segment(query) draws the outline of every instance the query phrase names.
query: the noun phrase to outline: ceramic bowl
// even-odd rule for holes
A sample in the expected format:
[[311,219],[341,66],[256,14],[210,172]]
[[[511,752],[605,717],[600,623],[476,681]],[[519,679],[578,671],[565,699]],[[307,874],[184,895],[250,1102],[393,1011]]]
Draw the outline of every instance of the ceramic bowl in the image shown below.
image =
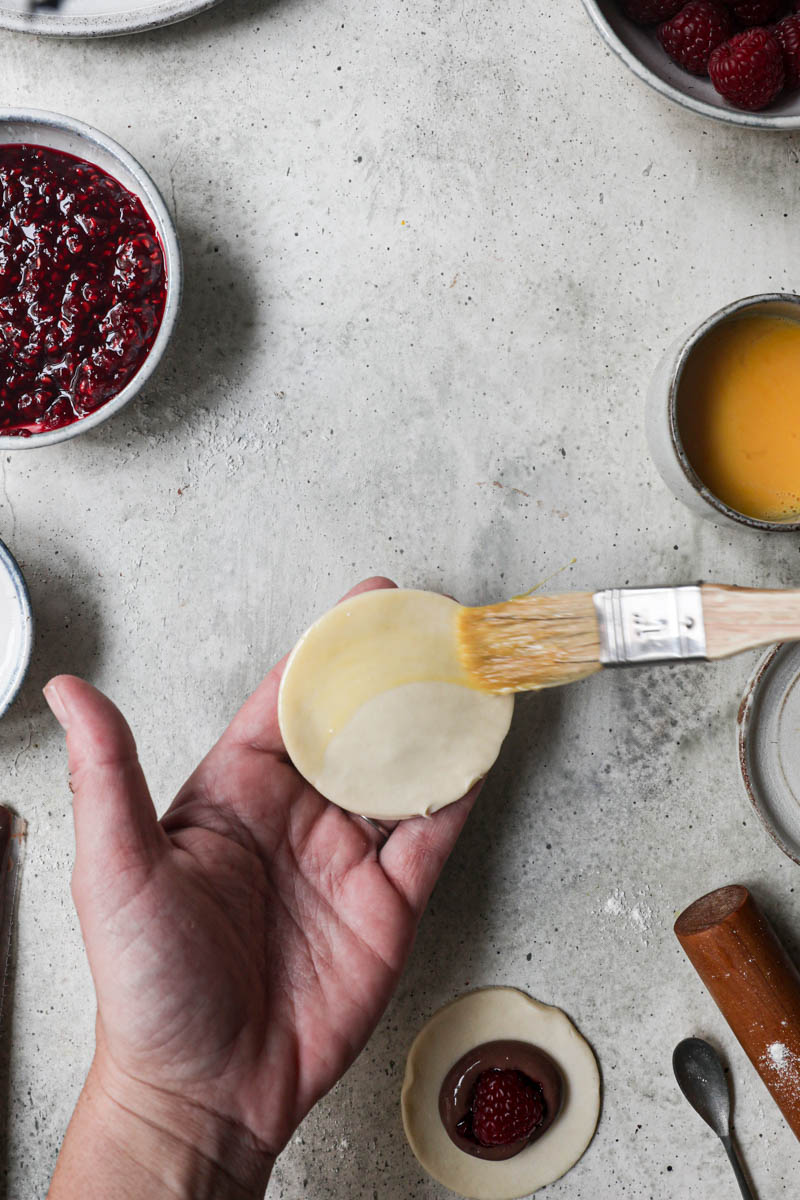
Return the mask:
[[149,353],[137,373],[119,393],[91,414],[63,427],[25,437],[0,435],[0,450],[32,450],[64,441],[86,432],[110,418],[128,403],[149,380],[162,357],[172,335],[179,311],[182,289],[181,255],[175,227],[159,191],[142,166],[121,146],[108,136],[90,126],[71,118],[50,112],[0,107],[0,144],[28,143],[45,146],[92,162],[107,172],[138,197],[153,222],[163,249],[167,279],[167,294],[161,325]]
[[708,488],[691,465],[682,443],[679,424],[678,397],[684,367],[695,348],[705,335],[720,324],[746,314],[784,317],[800,323],[800,296],[790,293],[775,293],[751,296],[736,301],[719,310],[700,324],[687,330],[666,350],[657,367],[649,389],[646,412],[646,434],[651,456],[665,483],[675,496],[696,513],[717,523],[773,532],[800,532],[800,519],[794,516],[784,521],[770,521],[750,517],[731,508]]
[[19,567],[8,548],[0,540],[0,717],[4,714],[15,698],[27,673],[32,651],[33,637],[33,620],[27,587]]
[[0,0],[0,28],[40,36],[79,38],[102,37],[136,33],[180,21],[216,5],[220,0],[60,0],[49,3],[31,3],[27,0]]
[[694,76],[683,70],[669,58],[655,37],[654,26],[640,27],[623,15],[619,0],[583,0],[586,9],[606,44],[639,78],[669,99],[704,116],[751,128],[770,130],[788,130],[800,128],[800,92],[785,94],[763,112],[748,112],[735,108],[717,93],[709,79]]
[[800,864],[800,742],[797,737],[800,704],[800,643],[784,643],[771,648],[759,662],[747,685],[738,713],[737,726],[738,756],[745,791],[761,822],[785,854]]

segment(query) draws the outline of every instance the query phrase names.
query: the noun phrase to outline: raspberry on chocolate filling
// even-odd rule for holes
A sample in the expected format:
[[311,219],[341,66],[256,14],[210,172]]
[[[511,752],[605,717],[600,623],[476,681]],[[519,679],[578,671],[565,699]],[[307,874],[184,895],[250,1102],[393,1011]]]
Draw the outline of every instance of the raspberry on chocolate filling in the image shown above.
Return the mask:
[[560,1113],[563,1095],[562,1078],[557,1066],[544,1051],[529,1043],[510,1040],[500,1040],[479,1045],[455,1063],[443,1081],[439,1097],[439,1114],[449,1137],[462,1150],[476,1157],[496,1161],[514,1157],[546,1131]]
[[107,403],[125,387],[143,364],[160,327],[166,299],[166,271],[163,251],[153,224],[139,199],[101,168],[60,151],[29,144],[0,145],[0,434],[26,436],[70,424]]

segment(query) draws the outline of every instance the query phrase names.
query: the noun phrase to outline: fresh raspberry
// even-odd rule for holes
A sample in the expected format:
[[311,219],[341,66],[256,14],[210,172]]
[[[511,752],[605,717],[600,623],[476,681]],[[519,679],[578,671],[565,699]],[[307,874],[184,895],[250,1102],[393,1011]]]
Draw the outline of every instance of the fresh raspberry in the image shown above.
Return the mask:
[[545,1108],[541,1088],[520,1071],[494,1068],[481,1073],[476,1081],[472,1102],[472,1134],[480,1144],[487,1147],[509,1145],[528,1137],[543,1120]]
[[622,6],[625,13],[630,19],[639,24],[652,24],[666,20],[673,16],[682,5],[683,0],[622,0]]
[[782,49],[778,39],[767,29],[755,28],[740,33],[716,48],[710,56],[708,69],[712,82],[719,93],[739,108],[754,111],[764,108],[776,98],[784,85],[784,69]]
[[772,32],[777,39],[782,49],[785,75],[785,86],[787,90],[796,90],[800,85],[800,15],[792,14],[785,17],[772,28]]
[[747,27],[762,25],[774,17],[782,6],[783,0],[728,0],[730,8],[739,24]]
[[728,10],[716,0],[690,0],[673,18],[658,27],[657,37],[667,54],[682,67],[693,74],[703,75],[707,73],[709,57],[714,49],[729,38],[733,31],[733,22]]

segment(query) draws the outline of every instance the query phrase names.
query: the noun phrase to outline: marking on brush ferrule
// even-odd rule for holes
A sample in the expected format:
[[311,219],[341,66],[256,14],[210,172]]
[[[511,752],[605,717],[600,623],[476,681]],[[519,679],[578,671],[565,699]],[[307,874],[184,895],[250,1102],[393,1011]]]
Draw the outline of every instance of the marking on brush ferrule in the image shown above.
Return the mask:
[[675,588],[611,589],[594,594],[593,599],[598,619],[601,645],[600,660],[606,666],[622,666],[636,663],[704,659],[707,653],[701,591],[696,585]]

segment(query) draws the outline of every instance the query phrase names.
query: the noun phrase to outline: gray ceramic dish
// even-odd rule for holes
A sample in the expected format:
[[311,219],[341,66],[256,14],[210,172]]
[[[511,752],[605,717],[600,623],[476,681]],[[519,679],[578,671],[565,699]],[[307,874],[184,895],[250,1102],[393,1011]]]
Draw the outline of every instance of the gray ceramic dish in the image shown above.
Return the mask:
[[748,112],[735,108],[716,92],[709,79],[694,76],[683,70],[668,57],[654,35],[654,26],[640,28],[623,15],[619,0],[582,0],[586,9],[608,47],[643,81],[669,99],[703,116],[751,128],[767,130],[788,130],[800,128],[800,93],[791,93],[781,97],[765,111]]
[[6,712],[18,693],[29,667],[33,642],[33,620],[28,590],[18,564],[6,546],[0,540],[0,615],[2,619],[2,632],[4,645],[0,645],[0,717]]
[[114,0],[64,0],[51,7],[38,6],[33,0],[3,0],[0,4],[0,28],[37,35],[80,38],[124,35],[175,23],[214,6],[220,0]]
[[0,108],[0,145],[26,142],[50,147],[90,161],[105,170],[139,198],[154,224],[164,251],[167,276],[166,304],[160,328],[149,354],[137,373],[121,392],[93,413],[69,425],[25,438],[0,435],[0,450],[31,450],[67,440],[91,429],[113,416],[135,396],[153,374],[171,338],[179,312],[182,290],[182,271],[181,256],[175,227],[159,191],[142,166],[122,147],[112,139],[92,127],[68,117],[44,111]]

